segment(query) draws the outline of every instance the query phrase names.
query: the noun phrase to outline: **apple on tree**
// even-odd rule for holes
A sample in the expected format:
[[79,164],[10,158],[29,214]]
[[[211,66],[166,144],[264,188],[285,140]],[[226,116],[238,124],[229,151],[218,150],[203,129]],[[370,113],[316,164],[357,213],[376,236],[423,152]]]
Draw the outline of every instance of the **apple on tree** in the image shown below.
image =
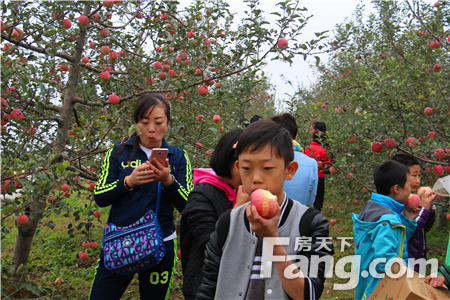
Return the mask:
[[218,115],[214,115],[213,118],[213,122],[215,123],[219,123],[221,119],[222,118]]
[[108,99],[109,103],[115,105],[119,104],[120,100],[120,99],[117,95],[113,94],[109,96]]
[[277,46],[278,44],[278,48],[282,49],[286,49],[288,46],[288,41],[284,38],[280,38],[278,41]]
[[27,215],[20,215],[22,216],[18,216],[16,219],[18,225],[26,225],[28,223],[29,219]]
[[101,212],[99,211],[95,211],[94,213],[94,217],[99,218],[101,217]]
[[205,85],[201,85],[200,87],[199,85],[198,91],[200,95],[204,96],[208,94],[208,87]]
[[384,143],[386,148],[395,148],[396,144],[396,143],[395,139],[391,138],[386,138],[388,139],[385,139]]
[[372,151],[378,153],[380,153],[382,150],[382,144],[380,142],[376,142],[372,144]]

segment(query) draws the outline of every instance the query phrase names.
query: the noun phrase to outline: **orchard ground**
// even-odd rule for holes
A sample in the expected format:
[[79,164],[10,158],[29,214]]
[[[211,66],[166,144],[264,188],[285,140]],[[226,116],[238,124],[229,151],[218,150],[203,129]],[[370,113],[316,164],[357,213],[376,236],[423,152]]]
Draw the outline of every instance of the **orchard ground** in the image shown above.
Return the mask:
[[[40,232],[34,237],[32,250],[30,254],[29,273],[23,278],[37,284],[43,293],[39,299],[87,299],[94,275],[101,246],[102,230],[94,226],[90,233],[90,240],[99,242],[99,246],[95,250],[87,249],[89,256],[88,261],[81,261],[78,257],[78,252],[83,250],[82,245],[84,235],[76,235],[74,239],[70,239],[66,233],[67,226],[72,220],[68,218],[52,214],[51,219],[57,226],[52,230],[44,225]],[[335,253],[334,258],[335,262],[345,256],[354,255],[354,243],[350,242],[351,246],[345,248],[344,252],[340,252],[341,241],[336,238],[341,237],[353,237],[352,228],[351,212],[359,213],[368,199],[369,195],[358,204],[336,197],[333,191],[327,190],[324,204],[323,213],[329,220],[333,219],[337,220],[337,224],[330,227],[330,235],[333,239]],[[443,228],[439,229],[433,228],[427,235],[429,259],[434,258],[438,259],[440,265],[444,263],[450,228],[450,221],[446,221]],[[354,295],[354,290],[340,291],[333,290],[333,285],[347,283],[349,279],[340,279],[335,275],[332,279],[326,279],[325,286],[321,299],[352,299]],[[3,226],[12,228],[10,235],[4,238],[3,243],[2,261],[10,261],[17,229],[14,224],[13,218],[8,218]],[[182,292],[182,280],[181,263],[178,262],[175,278],[172,288],[170,299],[184,299]],[[121,299],[139,299],[137,275]],[[29,292],[23,289],[10,295],[12,299],[24,299],[36,297]],[[75,206],[81,206],[88,204],[89,200],[81,200],[73,196],[68,202]],[[100,219],[102,226],[106,223],[109,208],[100,208],[102,215]],[[345,272],[350,272],[350,263],[345,268]],[[46,224],[49,220],[44,219],[42,223]]]

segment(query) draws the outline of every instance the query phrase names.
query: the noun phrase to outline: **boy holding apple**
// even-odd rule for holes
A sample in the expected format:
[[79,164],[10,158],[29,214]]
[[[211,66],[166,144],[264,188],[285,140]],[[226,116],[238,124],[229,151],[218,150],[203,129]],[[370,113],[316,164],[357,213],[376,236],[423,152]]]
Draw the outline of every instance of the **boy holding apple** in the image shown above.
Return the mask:
[[[224,213],[217,222],[215,231],[206,247],[203,271],[203,280],[197,292],[196,299],[319,299],[323,289],[326,270],[326,260],[334,253],[332,243],[329,239],[328,222],[320,212],[287,198],[283,188],[284,181],[292,179],[298,166],[294,159],[292,140],[288,132],[272,120],[261,120],[248,126],[240,137],[236,149],[238,160],[236,164],[240,172],[244,191],[254,199],[253,192],[260,195],[260,203],[269,200],[261,198],[264,193],[270,192],[275,199],[275,216],[265,219],[259,214],[258,209],[264,215],[266,210],[270,209],[271,203],[263,203],[264,207],[256,207],[256,203],[243,205]],[[271,251],[273,263],[269,265],[264,263],[263,252],[264,246]],[[300,268],[295,255],[300,255],[309,261],[311,268]],[[323,261],[316,264],[310,259],[313,255]],[[269,247],[264,238],[271,238],[273,245]],[[265,268],[271,269],[270,275],[266,276],[268,269],[260,271]],[[299,243],[299,239],[306,242]],[[267,190],[261,194],[261,190]]]
[[[414,210],[407,207],[406,206],[405,213],[413,216],[417,222],[417,227],[412,237],[408,241],[407,249],[409,257],[417,260],[422,258],[426,260],[427,256],[426,247],[426,234],[433,226],[435,219],[436,209],[432,202],[436,196],[430,188],[424,187],[420,188],[421,164],[419,160],[412,155],[404,154],[397,154],[391,159],[403,164],[409,168],[411,179],[410,185],[412,194],[416,192],[420,199],[421,208]],[[423,275],[425,268],[421,269],[419,264],[414,264],[413,268],[418,274],[421,270]]]
[[355,262],[356,273],[359,277],[354,300],[368,299],[370,295],[378,284],[382,277],[373,274],[383,275],[397,256],[408,263],[408,256],[406,245],[416,228],[416,221],[408,219],[403,213],[405,209],[405,204],[411,192],[409,168],[398,162],[390,160],[376,166],[373,175],[377,193],[372,193],[372,199],[368,201],[359,215],[353,213],[353,230],[355,246],[355,259],[359,257],[360,262]]

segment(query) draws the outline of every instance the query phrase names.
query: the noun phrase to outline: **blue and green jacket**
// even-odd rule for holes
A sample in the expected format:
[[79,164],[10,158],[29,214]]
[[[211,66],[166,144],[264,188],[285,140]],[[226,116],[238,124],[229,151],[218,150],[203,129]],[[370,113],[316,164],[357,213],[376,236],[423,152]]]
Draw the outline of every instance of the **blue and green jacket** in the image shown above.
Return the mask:
[[372,193],[372,199],[369,200],[359,215],[353,213],[353,230],[355,246],[355,266],[358,279],[354,300],[367,300],[381,279],[374,277],[368,273],[371,262],[376,259],[385,258],[385,262],[376,264],[375,269],[371,270],[372,275],[375,271],[379,274],[385,274],[385,268],[391,266],[386,264],[390,260],[398,256],[402,258],[407,266],[408,261],[407,242],[414,232],[416,228],[416,221],[408,219],[403,213],[405,206],[391,198],[377,193]]
[[[124,185],[124,178],[132,173],[133,169],[146,162],[148,158],[143,150],[139,147],[135,155],[130,162],[127,162],[131,154],[135,135],[133,135],[128,142],[124,143],[124,149],[118,158],[114,158],[114,154],[121,150],[122,146],[120,142],[116,142],[113,147],[108,151],[102,164],[102,169],[99,180],[96,185],[94,193],[97,205],[101,207],[111,206],[109,221],[119,226],[124,226],[129,225],[135,222],[151,209],[156,213],[156,204],[158,183],[154,181],[143,185],[135,186],[132,191],[128,191]],[[175,230],[173,222],[173,213],[174,207],[180,212],[184,209],[189,194],[193,187],[192,171],[190,162],[186,152],[182,149],[168,145],[164,139],[163,139],[161,148],[167,148],[171,174],[175,176],[175,180],[171,186],[162,189],[159,211],[158,216],[159,223],[163,230],[164,237],[171,235]]]

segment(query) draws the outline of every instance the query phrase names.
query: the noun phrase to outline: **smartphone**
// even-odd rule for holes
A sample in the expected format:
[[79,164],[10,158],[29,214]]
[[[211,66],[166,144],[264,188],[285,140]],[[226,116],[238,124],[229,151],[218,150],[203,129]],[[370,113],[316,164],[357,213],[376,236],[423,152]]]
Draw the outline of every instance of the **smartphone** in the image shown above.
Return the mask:
[[155,148],[153,149],[150,157],[149,160],[150,161],[154,158],[158,159],[163,166],[165,165],[165,161],[167,157],[168,151],[168,149],[166,148]]

